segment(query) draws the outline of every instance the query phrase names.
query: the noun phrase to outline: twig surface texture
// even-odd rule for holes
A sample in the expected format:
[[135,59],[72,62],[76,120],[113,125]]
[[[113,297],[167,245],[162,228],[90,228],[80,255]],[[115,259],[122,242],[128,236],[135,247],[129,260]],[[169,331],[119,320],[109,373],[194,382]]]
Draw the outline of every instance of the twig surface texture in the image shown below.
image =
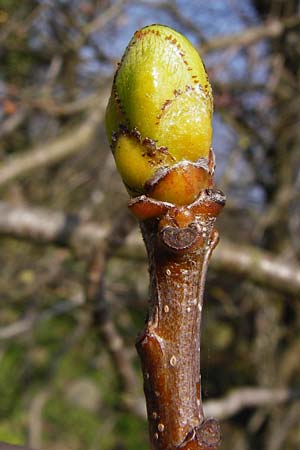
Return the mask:
[[[141,228],[149,256],[150,278],[150,307],[148,321],[137,342],[137,349],[142,362],[151,443],[153,449],[213,449],[218,446],[220,438],[219,425],[215,419],[204,420],[201,397],[200,368],[200,333],[204,286],[209,258],[218,240],[218,235],[214,228],[215,216],[222,207],[224,199],[220,191],[206,190],[193,205],[177,207],[169,205],[168,211],[160,217],[142,221]],[[142,203],[149,208],[154,202],[145,198],[141,200],[133,200],[130,205],[133,210]]]

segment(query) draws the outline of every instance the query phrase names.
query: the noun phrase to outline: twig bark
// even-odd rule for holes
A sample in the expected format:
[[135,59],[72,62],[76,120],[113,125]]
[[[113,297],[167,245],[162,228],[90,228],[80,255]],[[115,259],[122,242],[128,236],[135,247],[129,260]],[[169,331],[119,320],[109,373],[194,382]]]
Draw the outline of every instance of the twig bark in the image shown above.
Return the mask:
[[220,441],[220,432],[218,422],[214,419],[204,420],[201,396],[200,357],[201,314],[202,310],[204,286],[208,261],[218,241],[218,234],[214,228],[214,222],[224,203],[224,196],[218,191],[206,189],[192,205],[179,207],[154,200],[144,196],[130,201],[130,208],[141,221],[141,228],[149,259],[150,281],[150,307],[146,325],[137,341],[137,348],[142,364],[151,444],[151,448],[157,450],[175,449],[198,450],[216,449]]

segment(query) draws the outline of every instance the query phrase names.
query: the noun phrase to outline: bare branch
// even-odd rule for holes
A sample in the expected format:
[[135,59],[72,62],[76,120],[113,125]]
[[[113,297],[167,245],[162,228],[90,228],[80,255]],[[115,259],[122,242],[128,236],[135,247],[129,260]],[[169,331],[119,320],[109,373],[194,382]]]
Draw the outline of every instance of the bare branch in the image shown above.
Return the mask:
[[0,340],[6,340],[18,337],[31,330],[42,322],[46,321],[58,316],[66,314],[70,314],[73,310],[78,308],[82,306],[83,302],[83,298],[76,297],[76,298],[69,300],[60,302],[56,304],[52,307],[38,314],[31,315],[24,318],[4,327],[0,328]]
[[[44,244],[58,244],[85,252],[89,251],[96,245],[101,245],[107,238],[109,234],[109,226],[100,225],[94,222],[83,222],[78,215],[69,215],[62,212],[36,208],[24,207],[14,207],[4,202],[0,202],[0,234]],[[211,264],[213,268],[249,278],[270,287],[295,295],[300,293],[300,268],[297,264],[285,261],[269,252],[264,251],[251,246],[233,244],[227,240],[222,239],[212,258]],[[131,253],[144,255],[141,238],[137,232],[125,249],[120,250],[119,255]]]
[[4,120],[0,126],[0,137],[6,136],[14,131],[23,123],[26,118],[27,110],[27,108],[21,108],[23,109],[19,109],[16,113]]
[[0,442],[0,450],[33,450],[27,447],[12,445],[2,442]]
[[[114,363],[116,369],[126,393],[131,393],[135,390],[137,383],[135,372],[134,372],[130,355],[122,337],[119,333],[111,316],[108,304],[105,295],[104,284],[104,280],[106,273],[106,267],[109,260],[110,252],[110,235],[105,241],[105,249],[103,246],[97,247],[94,251],[87,270],[86,291],[87,302],[90,304],[93,310],[93,325],[100,334],[105,343]],[[126,227],[126,233],[131,229]],[[126,234],[122,238],[125,239]]]
[[260,406],[270,406],[282,403],[292,399],[299,398],[300,392],[284,388],[280,389],[256,388],[243,387],[235,390],[225,397],[223,399],[207,401],[204,404],[204,408],[206,416],[213,416],[223,420],[230,417],[247,408],[256,408]]
[[300,290],[300,267],[296,264],[286,261],[279,256],[276,256],[269,252],[261,250],[249,245],[237,245],[223,239],[212,258],[211,264],[215,269],[225,271],[247,277],[264,285],[293,294],[299,294]]
[[79,216],[71,214],[65,214],[59,211],[52,211],[45,209],[21,207],[13,207],[4,202],[0,202],[0,234],[46,244],[58,244],[75,248],[87,245],[90,249],[98,243],[102,243],[108,235],[109,227],[100,226],[96,223],[82,222]]
[[[242,387],[236,389],[229,394],[222,398],[203,402],[205,416],[209,417],[213,416],[220,420],[225,420],[239,413],[245,409],[264,407],[270,407],[284,403],[299,398],[300,392],[287,388],[277,389],[253,387]],[[146,411],[143,399],[141,398],[137,398],[134,406],[130,404],[128,406],[131,412],[146,420]],[[135,407],[139,403],[139,409]]]
[[117,245],[121,245],[125,240],[127,236],[135,225],[133,217],[122,213],[115,221],[104,243],[95,247],[87,269],[86,286],[86,294],[87,302],[91,305],[93,312],[93,325],[103,339],[110,354],[115,367],[120,379],[124,393],[124,403],[134,409],[139,416],[145,411],[139,407],[140,403],[135,401],[136,395],[136,389],[138,385],[137,378],[133,367],[131,355],[127,348],[123,338],[119,332],[113,320],[108,303],[106,298],[104,286],[107,267],[113,248]]
[[[277,405],[300,397],[300,392],[289,389],[274,389],[250,387],[244,387],[234,390],[233,392],[221,399],[206,401],[204,403],[205,416],[213,416],[221,420],[225,420],[247,408],[268,407]],[[146,410],[142,399],[136,399],[136,404],[139,404],[139,409],[132,405],[128,405],[133,412],[146,420]],[[0,450],[30,450],[29,448],[0,443]]]
[[28,418],[29,444],[38,449],[42,448],[42,442],[43,420],[43,410],[51,394],[51,390],[47,385],[47,388],[43,390],[38,392],[34,395],[29,408],[28,413]]
[[89,35],[94,32],[99,30],[119,14],[126,2],[126,0],[119,0],[115,2],[108,8],[98,16],[90,22],[83,27],[83,32],[85,35]]
[[88,117],[81,125],[75,127],[53,141],[44,145],[41,144],[34,148],[24,152],[21,156],[13,156],[0,168],[0,187],[23,175],[28,173],[33,170],[55,163],[79,151],[83,148],[87,146],[94,136],[97,129],[104,116],[105,107],[107,99],[106,91],[99,99],[99,107],[92,113]]
[[204,44],[200,46],[199,51],[202,54],[218,50],[226,49],[230,47],[243,47],[251,45],[265,38],[275,38],[280,36],[287,28],[291,28],[299,24],[300,20],[299,16],[293,16],[281,21],[275,19],[261,25],[247,28],[246,30],[240,33],[216,37],[208,41]]
[[89,36],[93,33],[100,30],[102,28],[108,23],[112,21],[115,17],[119,15],[122,9],[126,2],[126,0],[118,0],[114,3],[91,21],[84,26],[81,30],[81,34],[78,39],[72,42],[73,43],[69,46],[73,49],[80,48],[84,43]]
[[52,98],[40,99],[31,101],[26,99],[31,106],[42,110],[46,112],[51,115],[58,116],[67,116],[78,113],[84,111],[93,107],[95,108],[101,103],[102,95],[96,95],[93,93],[80,98],[68,103],[60,104],[54,102]]

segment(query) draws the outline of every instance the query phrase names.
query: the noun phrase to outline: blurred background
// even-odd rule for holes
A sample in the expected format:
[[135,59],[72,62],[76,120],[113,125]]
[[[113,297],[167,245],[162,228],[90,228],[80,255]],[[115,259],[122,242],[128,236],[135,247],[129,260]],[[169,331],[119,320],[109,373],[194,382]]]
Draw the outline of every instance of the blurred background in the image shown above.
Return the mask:
[[166,24],[185,34],[197,48],[204,59],[214,93],[214,148],[217,162],[216,185],[228,195],[227,205],[217,224],[222,240],[211,261],[206,288],[202,346],[202,380],[206,414],[221,418],[224,450],[295,450],[300,448],[300,343],[299,339],[300,305],[300,31],[299,1],[294,0],[167,0],[163,1],[101,0],[0,0],[0,241],[0,440],[47,450],[145,450],[149,447],[140,369],[134,346],[135,337],[143,325],[147,307],[148,275],[145,253],[136,222],[127,211],[127,194],[117,173],[106,141],[103,123],[105,108],[116,65],[135,30],[150,23]]

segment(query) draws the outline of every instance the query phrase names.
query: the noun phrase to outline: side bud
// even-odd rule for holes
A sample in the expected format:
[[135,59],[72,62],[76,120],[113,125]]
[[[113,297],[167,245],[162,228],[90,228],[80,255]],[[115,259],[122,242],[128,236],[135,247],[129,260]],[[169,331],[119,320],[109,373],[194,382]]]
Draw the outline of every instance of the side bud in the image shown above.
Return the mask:
[[[117,167],[130,194],[134,196],[146,194],[158,200],[188,204],[196,199],[201,189],[209,186],[209,176],[204,176],[203,171],[209,172],[207,168],[211,145],[212,133],[211,121],[213,105],[211,89],[202,60],[190,42],[179,33],[165,26],[159,25],[150,25],[136,32],[127,47],[115,76],[106,115],[107,135],[113,151]],[[160,184],[161,179],[165,180]]]

